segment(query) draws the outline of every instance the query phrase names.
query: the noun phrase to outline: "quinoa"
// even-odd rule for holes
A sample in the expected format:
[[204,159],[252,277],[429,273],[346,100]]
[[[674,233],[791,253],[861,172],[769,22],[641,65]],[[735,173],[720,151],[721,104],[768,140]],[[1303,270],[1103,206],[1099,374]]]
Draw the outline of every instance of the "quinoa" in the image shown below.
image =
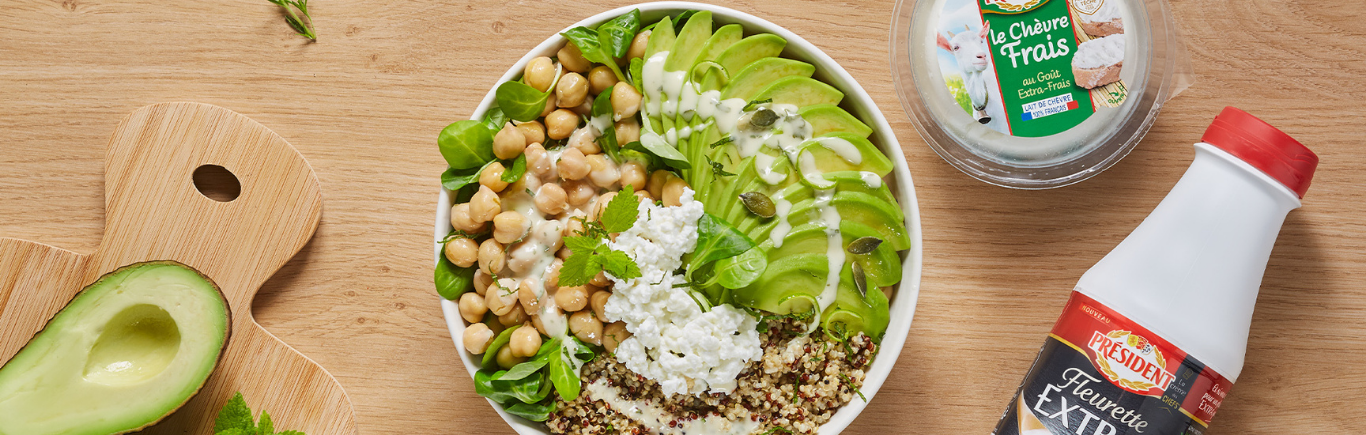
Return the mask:
[[593,397],[586,385],[600,380],[615,390],[621,399],[649,404],[664,410],[667,414],[669,429],[694,420],[719,418],[734,422],[745,419],[758,425],[751,433],[762,434],[778,433],[813,434],[841,407],[853,400],[863,400],[859,391],[865,376],[864,370],[877,351],[877,346],[865,335],[859,334],[842,341],[821,333],[804,336],[805,324],[789,319],[769,320],[769,330],[760,336],[764,351],[763,359],[750,363],[737,379],[738,387],[731,394],[715,393],[699,395],[663,395],[658,384],[629,370],[610,355],[603,355],[582,367],[583,393],[574,401],[557,400],[556,409],[546,422],[552,434],[649,434],[657,431],[625,415],[600,398]]

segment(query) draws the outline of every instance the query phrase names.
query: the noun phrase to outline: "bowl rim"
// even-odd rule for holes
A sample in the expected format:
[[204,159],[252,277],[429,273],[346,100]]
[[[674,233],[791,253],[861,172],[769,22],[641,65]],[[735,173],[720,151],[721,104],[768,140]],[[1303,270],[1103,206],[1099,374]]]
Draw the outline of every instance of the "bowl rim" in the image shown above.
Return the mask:
[[[904,153],[890,124],[869,94],[846,70],[814,44],[781,26],[750,14],[721,6],[683,1],[663,1],[632,4],[605,11],[579,21],[565,28],[561,32],[574,27],[596,25],[636,9],[647,15],[679,12],[685,10],[709,10],[719,22],[742,24],[747,34],[757,30],[775,34],[789,41],[783,57],[791,52],[816,66],[825,79],[853,99],[845,101],[860,109],[866,119],[871,118],[874,132],[878,137],[877,145],[893,162],[893,171],[897,197],[905,217],[912,246],[904,253],[902,281],[896,286],[890,310],[892,316],[876,357],[865,371],[865,379],[861,391],[868,400],[853,400],[836,412],[817,432],[822,435],[838,434],[851,424],[882,387],[903,350],[914,315],[920,290],[923,256],[923,240],[917,197]],[[515,79],[531,59],[549,53],[567,40],[557,32],[530,50],[503,74],[480,102],[470,119],[480,120],[494,103],[496,84]],[[479,367],[469,353],[464,351],[461,338],[465,327],[456,302],[438,296],[451,338],[471,379]],[[440,263],[441,241],[452,229],[449,221],[451,192],[442,186],[438,200],[434,239],[434,261]],[[524,435],[546,434],[542,423],[533,422],[506,413],[501,405],[489,400],[495,411],[518,433]]]

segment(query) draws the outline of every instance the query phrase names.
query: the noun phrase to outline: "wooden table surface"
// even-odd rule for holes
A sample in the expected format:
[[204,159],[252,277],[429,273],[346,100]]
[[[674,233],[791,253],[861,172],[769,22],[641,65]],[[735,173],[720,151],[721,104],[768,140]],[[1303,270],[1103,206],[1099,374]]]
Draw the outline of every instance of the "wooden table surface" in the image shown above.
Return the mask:
[[[352,398],[362,434],[511,433],[473,389],[445,328],[431,278],[431,238],[439,174],[445,167],[434,142],[444,125],[466,117],[507,66],[551,33],[579,19],[627,1],[398,1],[316,0],[312,6],[320,41],[313,45],[291,33],[275,7],[264,0],[169,2],[161,0],[9,0],[0,5],[0,235],[43,242],[80,252],[93,251],[104,230],[102,161],[109,136],[119,119],[140,106],[170,100],[218,104],[254,118],[285,137],[311,162],[323,186],[324,217],[313,241],[262,289],[254,304],[256,317],[267,329],[332,371]],[[986,185],[957,172],[926,147],[909,123],[896,96],[887,64],[891,1],[743,0],[729,4],[800,33],[840,62],[872,95],[895,127],[914,175],[924,226],[924,285],[912,331],[890,379],[849,433],[989,434],[1079,276],[1134,228],[1171,188],[1194,156],[1191,145],[1225,104],[1241,107],[1293,134],[1323,159],[1303,209],[1290,213],[1270,260],[1256,312],[1244,372],[1218,415],[1212,434],[1355,433],[1366,410],[1366,202],[1359,177],[1366,174],[1362,119],[1366,117],[1366,35],[1363,9],[1338,0],[1176,0],[1171,3],[1186,33],[1198,82],[1168,104],[1147,137],[1121,164],[1080,185],[1048,191],[1016,191]]]

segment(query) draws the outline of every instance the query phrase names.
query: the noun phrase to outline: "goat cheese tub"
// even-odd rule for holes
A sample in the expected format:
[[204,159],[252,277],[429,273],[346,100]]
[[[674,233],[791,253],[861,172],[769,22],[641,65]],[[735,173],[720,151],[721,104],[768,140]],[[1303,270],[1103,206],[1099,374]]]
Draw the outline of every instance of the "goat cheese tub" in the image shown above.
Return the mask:
[[1162,104],[1191,84],[1190,64],[1165,0],[899,0],[893,17],[891,43],[893,76],[904,107],[921,136],[935,152],[964,173],[991,184],[1024,189],[1047,189],[1076,183],[1100,173],[1127,155],[1152,125]]

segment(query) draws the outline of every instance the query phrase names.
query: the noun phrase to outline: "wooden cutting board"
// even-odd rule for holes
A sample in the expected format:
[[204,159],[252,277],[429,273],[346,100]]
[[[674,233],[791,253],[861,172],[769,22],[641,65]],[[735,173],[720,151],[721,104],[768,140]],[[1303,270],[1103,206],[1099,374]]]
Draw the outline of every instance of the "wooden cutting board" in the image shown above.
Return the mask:
[[[310,435],[355,434],[354,410],[347,395],[328,372],[269,333],[254,321],[250,308],[257,290],[312,238],[321,216],[320,186],[309,164],[291,145],[261,124],[222,107],[195,103],[169,103],[147,106],[133,112],[117,126],[108,146],[105,167],[106,226],[102,242],[92,254],[80,254],[33,242],[0,238],[0,361],[8,361],[85,286],[119,267],[143,261],[174,260],[199,270],[219,285],[231,309],[231,332],[225,354],[202,390],[176,413],[142,433],[211,434],[218,409],[238,391],[255,411],[268,410],[279,429],[302,430]],[[207,165],[200,174],[227,171],[226,184],[241,184],[237,198],[225,202],[208,197],[196,187],[196,171]]]

